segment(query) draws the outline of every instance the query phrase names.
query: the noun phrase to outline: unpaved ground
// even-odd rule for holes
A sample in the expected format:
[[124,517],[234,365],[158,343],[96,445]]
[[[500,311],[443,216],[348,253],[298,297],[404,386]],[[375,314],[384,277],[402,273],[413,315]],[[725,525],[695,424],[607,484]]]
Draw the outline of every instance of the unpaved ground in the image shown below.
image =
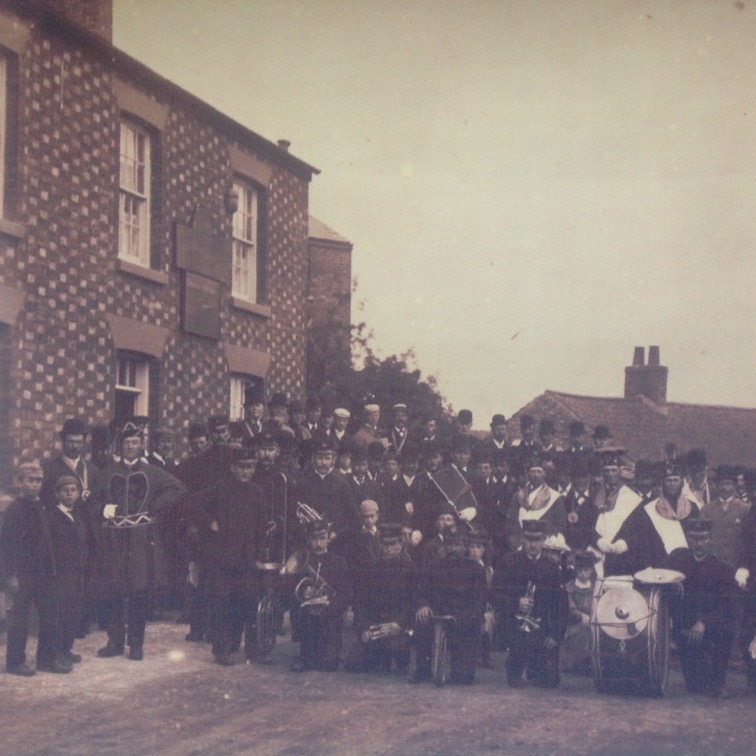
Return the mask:
[[734,698],[720,702],[685,694],[679,670],[673,669],[667,696],[660,700],[597,695],[590,679],[565,675],[558,691],[510,690],[504,683],[502,655],[495,656],[497,670],[479,670],[478,681],[470,688],[412,685],[393,676],[309,673],[295,674],[287,670],[297,648],[286,639],[279,642],[267,665],[223,667],[212,664],[209,646],[183,642],[186,626],[167,623],[149,624],[144,662],[95,658],[96,649],[104,644],[104,632],[94,632],[75,647],[85,658],[69,676],[42,674],[26,679],[0,673],[0,754],[472,754],[493,752],[527,754],[570,753],[633,754],[756,754],[756,699],[746,696],[743,672],[731,672],[728,683]]

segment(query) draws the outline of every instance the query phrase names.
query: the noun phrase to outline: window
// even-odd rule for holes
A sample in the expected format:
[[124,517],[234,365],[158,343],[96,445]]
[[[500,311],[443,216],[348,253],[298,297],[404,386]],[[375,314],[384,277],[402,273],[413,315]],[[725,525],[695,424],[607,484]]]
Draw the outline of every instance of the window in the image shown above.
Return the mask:
[[238,377],[231,377],[230,382],[230,405],[229,416],[231,421],[242,421],[244,413],[245,379]]
[[233,217],[232,295],[251,302],[256,302],[258,298],[258,263],[259,251],[258,247],[259,191],[250,184],[237,179],[233,184],[239,198],[238,208]]
[[230,398],[229,417],[231,421],[240,421],[244,419],[244,409],[247,392],[252,391],[257,394],[263,393],[264,384],[262,379],[254,376],[231,376],[230,381]]
[[120,182],[119,205],[119,257],[130,262],[146,267],[151,267],[150,236],[151,137],[149,133],[134,123],[124,119],[121,123],[120,138]]
[[149,416],[150,382],[150,365],[148,360],[138,355],[129,353],[119,352],[118,357],[116,388],[115,417],[118,423],[124,422],[136,416]]

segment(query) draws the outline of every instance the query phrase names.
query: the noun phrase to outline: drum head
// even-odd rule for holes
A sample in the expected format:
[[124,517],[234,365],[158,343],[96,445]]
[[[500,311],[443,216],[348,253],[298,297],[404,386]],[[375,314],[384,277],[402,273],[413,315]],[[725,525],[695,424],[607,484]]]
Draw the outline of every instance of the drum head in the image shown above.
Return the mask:
[[682,583],[685,579],[685,575],[681,572],[669,569],[653,568],[649,567],[634,574],[634,579],[640,583],[653,585]]
[[594,620],[606,634],[617,640],[626,640],[631,639],[642,633],[648,624],[649,610],[645,597],[635,590],[624,588],[612,588],[604,593],[597,601]]

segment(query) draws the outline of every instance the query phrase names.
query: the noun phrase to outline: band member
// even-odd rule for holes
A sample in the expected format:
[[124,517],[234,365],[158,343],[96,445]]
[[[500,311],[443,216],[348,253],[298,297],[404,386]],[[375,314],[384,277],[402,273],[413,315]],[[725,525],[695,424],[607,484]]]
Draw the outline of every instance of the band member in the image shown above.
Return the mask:
[[417,667],[412,680],[419,683],[431,678],[432,616],[451,616],[455,619],[447,627],[447,639],[451,662],[450,682],[454,684],[469,685],[474,682],[476,665],[480,655],[481,634],[480,628],[486,606],[487,592],[485,568],[467,557],[465,536],[459,532],[451,532],[445,538],[444,555],[421,569],[418,575],[417,604],[418,608],[415,614]]
[[708,503],[704,505],[701,511],[701,516],[712,520],[713,524],[712,535],[712,553],[721,559],[734,566],[739,559],[742,539],[743,524],[750,507],[735,495],[735,472],[733,468],[724,464],[716,468],[716,496],[712,495]]
[[522,549],[506,556],[501,569],[494,572],[492,595],[498,619],[505,624],[509,653],[506,663],[507,683],[513,687],[523,687],[523,673],[527,672],[527,678],[540,687],[556,687],[559,682],[559,646],[564,630],[564,598],[560,570],[557,564],[543,554],[547,526],[542,520],[524,520],[522,529],[523,541]]
[[683,496],[683,467],[679,458],[666,461],[661,496],[647,504],[636,507],[621,527],[612,546],[614,555],[623,555],[623,572],[614,574],[632,574],[647,567],[666,567],[670,555],[676,548],[687,548],[688,544],[683,526],[685,520],[699,516],[698,505]]
[[352,578],[346,559],[328,552],[330,526],[325,520],[311,520],[306,527],[308,548],[302,555],[300,572],[293,576],[298,581],[295,596],[300,605],[291,621],[296,622],[298,636],[300,640],[300,655],[291,663],[291,670],[297,672],[312,670],[331,672],[336,671],[342,644],[342,638],[345,612],[352,599]]
[[386,449],[388,445],[387,439],[383,438],[378,429],[380,418],[380,405],[373,403],[367,403],[364,407],[364,420],[363,424],[357,432],[354,437],[358,444],[366,449],[374,442],[379,441]]
[[333,551],[342,555],[347,559],[351,568],[356,575],[363,570],[373,566],[380,558],[382,550],[381,542],[379,538],[379,527],[378,522],[381,515],[378,503],[369,499],[361,502],[358,509],[361,525],[359,531],[348,531],[337,536],[332,545]]
[[409,417],[407,405],[403,403],[397,403],[392,406],[393,418],[393,426],[388,436],[389,448],[400,456],[408,439],[409,433],[408,427]]
[[560,494],[546,484],[546,470],[541,455],[533,452],[527,462],[527,483],[515,496],[508,514],[507,531],[510,549],[514,551],[520,547],[523,537],[523,526],[526,521],[538,521],[543,523],[547,536],[556,536],[564,533],[567,522],[563,499]]
[[746,663],[748,688],[752,694],[756,694],[756,507],[752,506],[745,520],[743,528],[742,547],[735,576],[735,580],[738,587],[745,592],[745,602],[743,620],[743,650]]
[[[490,592],[493,577],[494,569],[489,562],[489,556],[487,552],[490,548],[490,540],[488,534],[482,527],[478,526],[468,534],[466,538],[468,558],[481,565],[485,570],[487,586]],[[481,666],[488,669],[493,669],[493,664],[491,656],[495,634],[495,617],[492,605],[487,600],[486,607],[481,625]]]
[[404,539],[401,525],[397,523],[378,525],[382,556],[375,563],[355,573],[354,616],[353,627],[357,636],[357,641],[350,651],[345,667],[349,672],[389,672],[393,662],[399,675],[407,672],[410,656],[410,637],[408,632],[412,626],[414,589],[416,567],[404,550]]
[[560,459],[559,466],[565,466],[569,469],[570,477],[570,482],[563,495],[564,504],[566,513],[566,524],[564,534],[567,545],[572,549],[585,550],[595,539],[595,526],[598,515],[590,489],[591,475],[588,455],[575,453],[570,455],[565,455]]
[[[598,513],[596,518],[595,531],[592,535],[592,547],[603,560],[596,565],[602,575],[634,574],[628,569],[626,553],[627,543],[619,543],[618,533],[630,516],[641,503],[641,497],[634,491],[622,482],[620,471],[620,450],[596,454],[601,461],[602,484],[595,493],[594,504]],[[606,426],[597,426],[595,438],[601,428]]]
[[335,453],[327,438],[318,435],[312,442],[312,451],[311,466],[302,473],[297,484],[297,501],[307,505],[313,509],[324,519],[330,523],[334,534],[338,535],[359,529],[359,522],[350,487],[345,478],[334,470]]
[[158,525],[159,516],[171,510],[185,492],[182,484],[170,474],[145,462],[143,458],[144,440],[142,429],[129,421],[120,433],[120,460],[107,467],[102,473],[102,487],[92,494],[102,512],[99,562],[99,574],[106,599],[108,644],[98,651],[98,656],[106,658],[124,654],[125,643],[129,645],[129,658],[136,661],[143,659],[143,647],[150,592],[167,584],[167,572]]
[[699,518],[686,521],[686,530],[690,548],[677,550],[670,556],[670,567],[685,574],[684,590],[673,614],[673,633],[680,656],[686,688],[690,693],[703,693],[716,697],[725,696],[725,681],[729,659],[735,635],[735,595],[734,568],[712,554],[712,521]]

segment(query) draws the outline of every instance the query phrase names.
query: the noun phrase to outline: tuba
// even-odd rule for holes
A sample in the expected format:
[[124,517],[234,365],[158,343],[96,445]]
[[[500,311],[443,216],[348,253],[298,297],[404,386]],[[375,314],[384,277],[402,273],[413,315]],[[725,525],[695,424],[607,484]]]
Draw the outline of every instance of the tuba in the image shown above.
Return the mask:
[[284,473],[279,471],[272,476],[267,486],[268,521],[263,543],[256,561],[257,568],[265,571],[279,569],[286,561],[287,557],[286,552],[289,535],[287,531],[288,521],[288,478]]
[[291,555],[281,570],[281,575],[289,575],[302,576],[296,585],[294,593],[300,607],[316,613],[328,608],[335,597],[335,590],[319,575],[319,570],[315,570],[309,562],[309,554],[305,551],[298,551]]
[[[519,612],[515,614],[515,618],[518,622],[518,629],[523,632],[528,633],[532,633],[541,629],[541,619],[533,616],[532,611],[524,613]],[[534,582],[529,581],[527,587],[526,593],[524,597],[532,601],[535,594],[536,586]]]

